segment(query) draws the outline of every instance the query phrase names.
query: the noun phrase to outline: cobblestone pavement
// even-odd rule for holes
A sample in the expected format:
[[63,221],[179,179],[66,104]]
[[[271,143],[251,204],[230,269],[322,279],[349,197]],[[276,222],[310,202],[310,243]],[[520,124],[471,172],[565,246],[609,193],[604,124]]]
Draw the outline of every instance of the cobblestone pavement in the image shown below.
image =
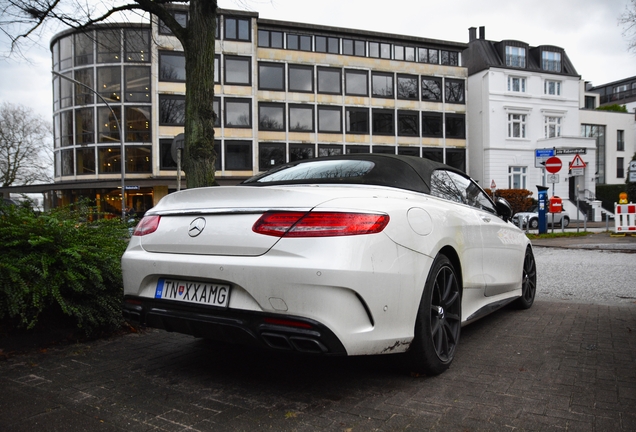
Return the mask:
[[463,329],[455,363],[440,377],[410,377],[397,368],[394,356],[347,358],[326,358],[290,356],[212,343],[199,339],[155,330],[13,357],[0,363],[0,431],[153,431],[312,431],[429,430],[452,431],[635,431],[636,423],[636,305],[598,305],[540,299],[527,311],[503,309]]

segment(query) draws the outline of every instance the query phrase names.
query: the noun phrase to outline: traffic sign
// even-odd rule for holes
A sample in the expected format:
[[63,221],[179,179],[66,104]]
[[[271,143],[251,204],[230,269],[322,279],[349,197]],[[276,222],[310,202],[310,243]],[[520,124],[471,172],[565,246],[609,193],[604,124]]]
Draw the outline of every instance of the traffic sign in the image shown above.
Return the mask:
[[548,183],[559,183],[559,174],[550,174],[546,176],[546,178]]
[[550,148],[548,149],[535,149],[535,167],[538,168],[544,168],[544,165],[545,161],[551,157],[555,156],[555,150],[554,148]]
[[573,160],[570,165],[570,169],[579,168],[584,168],[586,167],[586,163],[583,161],[579,154],[576,154]]
[[545,165],[546,170],[550,173],[552,174],[556,174],[561,169],[562,165],[562,164],[561,160],[557,157],[550,157],[550,158],[546,160]]
[[497,187],[495,182],[494,179],[492,180],[491,181],[490,189],[494,191]]

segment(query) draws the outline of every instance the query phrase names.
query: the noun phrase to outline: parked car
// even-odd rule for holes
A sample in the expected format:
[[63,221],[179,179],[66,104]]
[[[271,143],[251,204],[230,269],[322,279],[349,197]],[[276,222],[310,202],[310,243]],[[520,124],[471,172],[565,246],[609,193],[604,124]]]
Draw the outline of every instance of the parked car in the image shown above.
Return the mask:
[[[538,229],[539,224],[538,213],[538,205],[534,205],[528,212],[519,212],[514,215],[512,219],[514,224],[523,228],[529,227],[531,229]],[[570,215],[565,211],[558,213],[554,213],[546,212],[546,217],[548,226],[557,225],[567,227],[570,222]]]
[[536,290],[536,267],[531,245],[524,233],[510,222],[512,210],[503,198],[493,202],[478,184],[457,169],[419,157],[375,154],[358,154],[298,161],[284,165],[233,186],[188,189],[168,195],[147,212],[136,227],[122,261],[125,316],[144,325],[228,342],[252,344],[269,349],[328,355],[365,355],[404,353],[411,370],[433,375],[445,371],[453,361],[462,327],[511,302],[523,310],[532,306]]

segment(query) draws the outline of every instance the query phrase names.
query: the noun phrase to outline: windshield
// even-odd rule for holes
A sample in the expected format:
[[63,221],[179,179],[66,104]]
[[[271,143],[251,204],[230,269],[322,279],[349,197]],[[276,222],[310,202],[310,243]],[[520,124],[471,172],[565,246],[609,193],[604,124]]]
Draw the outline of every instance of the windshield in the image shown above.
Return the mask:
[[363,160],[325,160],[323,161],[311,162],[297,165],[284,167],[260,178],[256,181],[259,183],[288,181],[303,180],[318,180],[342,178],[359,177],[364,176],[376,165],[372,162]]

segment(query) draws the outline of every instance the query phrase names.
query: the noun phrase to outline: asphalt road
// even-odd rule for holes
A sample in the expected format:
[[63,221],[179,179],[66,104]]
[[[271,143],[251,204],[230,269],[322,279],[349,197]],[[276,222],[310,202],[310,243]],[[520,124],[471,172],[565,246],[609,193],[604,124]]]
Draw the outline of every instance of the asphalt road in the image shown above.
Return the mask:
[[624,253],[594,250],[550,248],[548,247],[535,247],[534,250],[538,274],[538,297],[544,299],[557,299],[599,304],[633,304],[636,300],[636,254]]

